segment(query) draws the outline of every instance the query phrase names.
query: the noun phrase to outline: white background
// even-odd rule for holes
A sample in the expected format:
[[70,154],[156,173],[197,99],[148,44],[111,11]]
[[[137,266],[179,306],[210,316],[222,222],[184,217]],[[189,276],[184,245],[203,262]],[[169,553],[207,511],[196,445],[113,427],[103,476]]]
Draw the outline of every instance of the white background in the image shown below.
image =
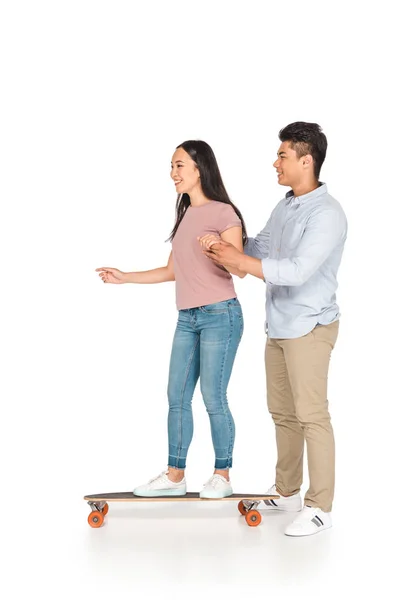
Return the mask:
[[[4,1],[0,3],[1,127],[2,396],[2,545],[7,554],[5,586],[7,599],[29,594],[44,598],[110,597],[114,592],[173,598],[184,593],[212,598],[238,590],[285,597],[393,591],[395,553],[388,548],[398,529],[398,320],[395,242],[397,238],[399,126],[395,84],[398,74],[394,2],[304,2],[220,1]],[[286,189],[278,186],[272,165],[279,145],[278,130],[294,120],[319,122],[328,136],[329,148],[321,178],[345,209],[349,222],[349,235],[340,272],[338,299],[342,313],[340,336],[332,360],[329,397],[337,445],[337,483],[333,529],[312,538],[295,540],[282,536],[289,515],[266,515],[261,526],[251,530],[239,518],[234,504],[112,505],[105,528],[89,529],[83,494],[132,489],[166,467],[167,366],[176,319],[173,283],[153,286],[104,286],[93,269],[112,265],[123,270],[143,270],[165,265],[169,252],[168,236],[174,223],[175,191],[168,172],[173,149],[185,139],[205,139],[214,149],[229,194],[243,213],[250,236],[258,233]],[[237,430],[232,480],[236,491],[263,492],[274,482],[275,435],[266,406],[263,355],[264,283],[249,277],[235,282],[245,315],[245,331],[228,392]],[[195,430],[187,471],[188,487],[197,491],[212,472],[213,456],[208,419],[198,391],[194,398]]]

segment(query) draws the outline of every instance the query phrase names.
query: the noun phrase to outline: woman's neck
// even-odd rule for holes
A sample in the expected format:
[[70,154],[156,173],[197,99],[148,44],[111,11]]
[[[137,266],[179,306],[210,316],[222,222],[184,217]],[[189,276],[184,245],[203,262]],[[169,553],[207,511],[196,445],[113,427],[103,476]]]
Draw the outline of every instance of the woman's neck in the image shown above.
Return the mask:
[[210,201],[204,194],[202,190],[199,190],[193,189],[189,195],[190,199],[190,203],[192,207],[197,207],[201,206],[210,202]]

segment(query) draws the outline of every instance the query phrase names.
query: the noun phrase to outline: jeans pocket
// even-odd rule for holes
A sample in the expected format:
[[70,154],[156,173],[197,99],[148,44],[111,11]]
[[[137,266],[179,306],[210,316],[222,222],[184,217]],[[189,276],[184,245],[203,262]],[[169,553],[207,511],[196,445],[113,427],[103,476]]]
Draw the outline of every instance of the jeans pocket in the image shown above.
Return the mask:
[[227,301],[222,301],[222,302],[201,306],[199,308],[200,311],[206,314],[213,314],[218,315],[225,314],[227,313],[229,308],[228,305]]
[[233,314],[237,319],[240,325],[240,338],[241,338],[243,333],[244,327],[244,321],[242,309],[240,305],[240,303],[238,306],[231,308]]

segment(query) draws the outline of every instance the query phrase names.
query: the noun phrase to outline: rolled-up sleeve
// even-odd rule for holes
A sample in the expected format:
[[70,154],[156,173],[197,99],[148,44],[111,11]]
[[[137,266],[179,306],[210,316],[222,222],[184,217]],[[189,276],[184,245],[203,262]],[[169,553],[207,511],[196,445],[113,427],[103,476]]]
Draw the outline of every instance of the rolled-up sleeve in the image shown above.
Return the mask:
[[254,238],[249,238],[244,248],[244,253],[248,256],[256,258],[261,259],[265,258],[269,256],[270,238],[270,219],[266,225],[260,233]]
[[331,209],[327,209],[320,212],[310,218],[299,244],[292,257],[283,259],[276,259],[262,258],[262,268],[265,281],[273,285],[292,286],[299,286],[306,282],[317,270],[329,256],[334,248],[345,239],[347,230],[346,218],[343,212]]

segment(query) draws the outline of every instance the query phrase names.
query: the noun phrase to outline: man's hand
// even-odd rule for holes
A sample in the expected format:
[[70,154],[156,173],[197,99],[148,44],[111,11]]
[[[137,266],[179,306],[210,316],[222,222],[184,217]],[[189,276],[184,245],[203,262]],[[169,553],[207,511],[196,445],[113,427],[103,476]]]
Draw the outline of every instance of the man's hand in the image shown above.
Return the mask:
[[242,277],[248,273],[264,281],[261,260],[247,256],[230,243],[223,240],[211,234],[198,238],[203,250],[204,254],[216,263],[221,265]]
[[222,240],[216,240],[214,241],[210,241],[207,247],[203,251],[203,253],[215,262],[224,266],[227,267],[239,269],[239,265],[243,255],[235,246]]

